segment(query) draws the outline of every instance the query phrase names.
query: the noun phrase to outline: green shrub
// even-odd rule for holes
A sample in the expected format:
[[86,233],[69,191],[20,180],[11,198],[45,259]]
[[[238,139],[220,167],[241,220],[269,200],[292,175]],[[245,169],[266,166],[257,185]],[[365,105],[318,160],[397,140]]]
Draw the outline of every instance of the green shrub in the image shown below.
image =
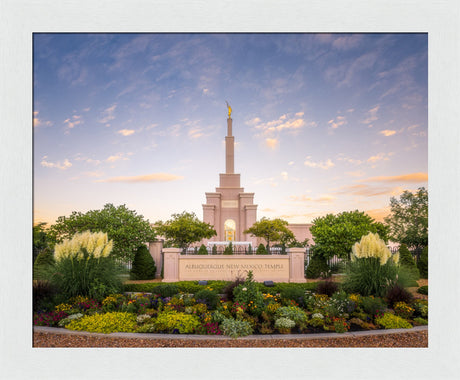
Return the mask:
[[428,325],[428,320],[425,319],[420,317],[416,317],[418,318],[414,318],[413,320],[416,324],[421,325]]
[[50,248],[45,248],[40,252],[35,260],[33,267],[33,278],[38,280],[46,278],[46,272],[48,272],[50,267],[52,267],[55,263],[53,252]]
[[195,294],[195,298],[197,302],[202,301],[207,305],[208,309],[213,310],[215,310],[218,304],[220,299],[218,295],[215,291],[211,290],[205,288],[199,291]]
[[88,315],[76,320],[71,321],[70,323],[66,325],[66,328],[72,330],[84,331],[101,333],[124,332],[136,332],[136,315],[131,313],[121,312],[108,312],[110,313],[100,314]]
[[414,314],[415,316],[419,316],[426,319],[428,316],[428,304],[426,300],[418,300],[414,302],[413,301],[412,306],[415,310]]
[[321,257],[321,256],[313,254],[306,271],[306,277],[311,279],[312,278],[318,278],[322,276],[322,274],[329,272],[329,267],[326,260]]
[[252,255],[253,254],[253,250],[252,245],[249,245],[248,248],[247,253],[248,255]]
[[64,302],[65,298],[58,294],[58,289],[49,282],[41,280],[35,280],[33,283],[33,311],[50,311],[54,309],[55,304],[59,303],[58,300],[63,300]]
[[428,295],[428,285],[423,285],[425,286],[422,286],[417,289],[417,293],[425,295]]
[[169,312],[160,313],[157,317],[154,323],[156,331],[169,333],[178,332],[182,334],[189,334],[194,333],[197,328],[201,325],[199,317],[192,315],[174,311],[167,311]]
[[234,301],[239,303],[247,305],[249,313],[256,315],[258,315],[262,313],[264,306],[264,300],[262,292],[258,290],[257,283],[255,283],[253,279],[253,274],[250,270],[244,283],[237,286],[233,291],[234,295]]
[[230,242],[228,246],[225,247],[223,254],[226,255],[233,255],[233,246],[231,242]]
[[217,255],[217,249],[216,245],[213,245],[212,248],[212,255]]
[[376,318],[376,323],[386,329],[397,329],[404,328],[408,329],[413,327],[412,326],[409,322],[402,318],[398,316],[394,315],[390,313],[383,313],[385,314],[381,317]]
[[207,255],[208,253],[206,246],[203,244],[202,243],[198,251],[198,255]]
[[238,338],[236,337],[251,335],[253,332],[251,325],[248,321],[241,320],[237,320],[230,318],[225,318],[221,324],[221,327],[223,334],[229,336],[233,338]]
[[261,243],[260,243],[256,251],[256,254],[259,255],[267,255],[268,253],[266,247]]
[[419,270],[421,278],[428,278],[428,248],[427,246],[423,248],[423,249],[419,259],[417,263],[417,266]]
[[281,332],[289,332],[296,324],[294,321],[289,318],[285,317],[280,317],[275,320],[275,328],[276,328]]
[[232,282],[227,284],[224,288],[222,292],[224,295],[225,299],[229,301],[233,301],[234,300],[234,296],[233,292],[235,288],[239,285],[244,283],[244,279],[242,278],[236,278],[236,280]]
[[144,244],[137,249],[134,258],[130,275],[131,280],[145,280],[154,279],[156,274],[156,268],[155,263],[148,249]]
[[420,278],[420,274],[411,253],[405,244],[402,244],[399,249],[399,264],[404,267],[405,267],[407,271],[411,273],[411,277],[415,280],[417,280]]
[[283,289],[280,293],[282,299],[285,300],[292,300],[299,304],[301,306],[305,305],[304,304],[304,300],[305,290],[299,287],[288,287]]
[[307,315],[304,310],[298,307],[292,306],[282,306],[284,307],[280,307],[276,310],[275,314],[277,318],[287,318],[293,321],[298,326],[303,323],[308,319]]
[[167,284],[163,284],[157,285],[152,288],[152,293],[155,294],[159,295],[162,297],[171,297],[179,293],[179,288],[177,284],[171,283]]
[[369,314],[372,316],[374,316],[385,311],[387,307],[387,306],[383,299],[382,299],[378,297],[368,296],[370,297],[363,297],[362,300],[362,307],[365,313]]

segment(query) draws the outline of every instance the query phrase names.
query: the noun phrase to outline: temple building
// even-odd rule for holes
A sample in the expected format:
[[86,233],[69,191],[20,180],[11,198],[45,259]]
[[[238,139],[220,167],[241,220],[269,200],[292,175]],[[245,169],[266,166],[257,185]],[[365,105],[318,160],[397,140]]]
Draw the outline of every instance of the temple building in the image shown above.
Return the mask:
[[234,137],[232,134],[232,126],[231,109],[229,106],[229,113],[227,121],[227,135],[225,138],[225,151],[226,155],[225,164],[225,173],[221,173],[219,185],[214,192],[206,192],[206,204],[203,204],[203,221],[214,226],[218,236],[213,237],[210,241],[243,242],[251,242],[254,246],[258,239],[242,232],[251,227],[257,220],[257,205],[254,204],[254,193],[250,193],[244,192],[244,188],[240,185],[240,174],[236,174],[234,168]]
[[[235,244],[246,244],[250,242],[254,247],[262,241],[257,238],[243,232],[249,228],[257,221],[257,206],[254,202],[254,193],[245,192],[243,187],[241,187],[240,174],[235,173],[234,164],[234,137],[232,133],[232,127],[231,108],[227,103],[228,108],[227,131],[227,135],[225,138],[225,173],[219,174],[220,178],[219,185],[214,192],[206,192],[206,204],[203,204],[203,221],[213,225],[218,235],[210,239],[206,242],[232,242]],[[310,245],[313,242],[309,228],[311,224],[294,224],[287,227],[294,233],[297,241],[303,241],[308,237]]]

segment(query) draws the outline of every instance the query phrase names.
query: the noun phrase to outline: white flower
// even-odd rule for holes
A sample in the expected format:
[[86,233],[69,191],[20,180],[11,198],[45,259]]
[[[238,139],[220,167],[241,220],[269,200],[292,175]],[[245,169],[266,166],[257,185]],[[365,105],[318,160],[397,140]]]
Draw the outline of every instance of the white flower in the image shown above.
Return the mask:
[[241,291],[247,291],[247,288],[245,287],[241,289],[243,290]]

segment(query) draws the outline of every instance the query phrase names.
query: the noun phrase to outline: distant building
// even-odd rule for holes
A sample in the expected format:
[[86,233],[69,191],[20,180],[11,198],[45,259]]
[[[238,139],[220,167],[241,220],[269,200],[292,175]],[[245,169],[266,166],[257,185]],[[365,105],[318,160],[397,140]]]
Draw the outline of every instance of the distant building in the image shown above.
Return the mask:
[[[229,107],[229,116],[227,120],[227,135],[225,139],[226,168],[225,173],[219,174],[220,178],[219,187],[213,192],[206,192],[206,203],[202,205],[203,209],[203,221],[213,225],[218,235],[205,242],[241,242],[250,242],[254,246],[260,243],[259,239],[243,232],[252,226],[257,220],[257,206],[254,202],[254,193],[245,192],[240,183],[240,174],[235,174],[234,169],[234,137],[232,134],[232,125],[231,110]],[[287,227],[294,233],[296,240],[303,242],[307,237],[310,245],[313,241],[310,231],[311,224],[292,224]]]

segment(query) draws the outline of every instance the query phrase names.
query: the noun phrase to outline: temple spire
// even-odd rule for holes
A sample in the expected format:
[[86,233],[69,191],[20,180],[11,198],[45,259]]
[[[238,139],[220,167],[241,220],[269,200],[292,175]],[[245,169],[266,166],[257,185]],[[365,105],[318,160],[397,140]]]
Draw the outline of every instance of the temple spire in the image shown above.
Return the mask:
[[232,119],[229,117],[227,120],[227,136],[225,137],[226,149],[226,174],[234,174],[234,138],[232,135]]

